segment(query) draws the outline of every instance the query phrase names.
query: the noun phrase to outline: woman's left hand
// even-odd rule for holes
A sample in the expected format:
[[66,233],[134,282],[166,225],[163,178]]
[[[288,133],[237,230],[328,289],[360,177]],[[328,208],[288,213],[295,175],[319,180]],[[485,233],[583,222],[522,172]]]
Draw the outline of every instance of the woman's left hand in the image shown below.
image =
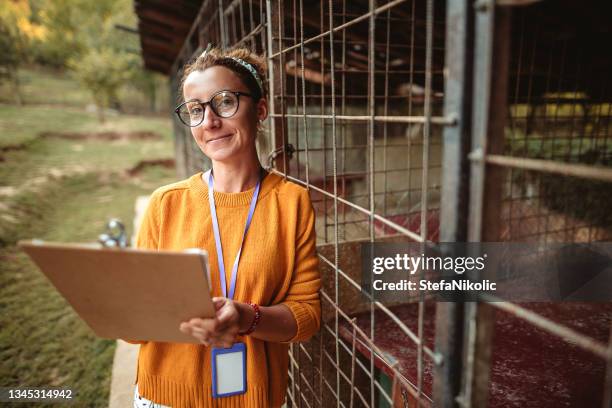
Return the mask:
[[181,323],[180,330],[185,333],[193,336],[206,346],[221,347],[227,348],[232,346],[240,329],[240,314],[237,307],[232,300],[221,297],[216,297],[212,299],[216,312],[216,318],[193,318],[186,322]]

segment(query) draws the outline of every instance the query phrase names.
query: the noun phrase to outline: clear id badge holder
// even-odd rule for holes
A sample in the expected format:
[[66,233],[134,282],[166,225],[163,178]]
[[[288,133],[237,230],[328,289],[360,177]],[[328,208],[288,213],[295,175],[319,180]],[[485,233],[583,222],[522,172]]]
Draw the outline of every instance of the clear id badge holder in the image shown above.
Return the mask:
[[231,348],[212,348],[211,354],[212,370],[212,390],[214,398],[219,398],[242,394],[246,392],[246,345],[243,343],[235,343]]

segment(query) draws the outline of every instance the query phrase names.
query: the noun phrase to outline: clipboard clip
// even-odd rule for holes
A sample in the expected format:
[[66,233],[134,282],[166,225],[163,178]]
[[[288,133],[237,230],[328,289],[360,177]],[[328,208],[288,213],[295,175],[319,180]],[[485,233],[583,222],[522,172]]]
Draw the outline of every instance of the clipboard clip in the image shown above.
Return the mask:
[[112,218],[114,219],[109,220],[106,227],[106,233],[100,234],[97,241],[105,247],[110,247],[127,248],[127,239],[124,224],[118,219]]

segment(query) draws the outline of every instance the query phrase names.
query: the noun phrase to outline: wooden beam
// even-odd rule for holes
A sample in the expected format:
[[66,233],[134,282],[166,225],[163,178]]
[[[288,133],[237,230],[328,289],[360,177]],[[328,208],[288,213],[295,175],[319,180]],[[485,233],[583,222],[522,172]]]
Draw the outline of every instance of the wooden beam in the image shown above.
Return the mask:
[[168,59],[172,61],[173,60],[172,55],[176,55],[178,52],[178,48],[169,43],[158,40],[149,37],[147,38],[143,38],[141,43],[144,50],[156,49],[168,54]]
[[138,15],[152,20],[154,21],[172,25],[176,29],[181,31],[188,32],[194,19],[189,20],[189,19],[182,18],[172,14],[165,13],[161,11],[154,9],[150,9],[146,8],[139,12]]

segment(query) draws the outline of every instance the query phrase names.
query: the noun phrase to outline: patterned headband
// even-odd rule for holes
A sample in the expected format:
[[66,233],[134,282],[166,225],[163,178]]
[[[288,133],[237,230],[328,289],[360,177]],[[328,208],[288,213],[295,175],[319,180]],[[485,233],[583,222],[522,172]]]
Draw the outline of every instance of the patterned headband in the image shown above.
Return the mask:
[[239,58],[231,57],[231,59],[235,61],[245,68],[252,74],[256,81],[260,89],[261,94],[263,95],[263,84],[261,79],[255,68],[249,63]]
[[[262,97],[264,93],[263,87],[263,83],[259,75],[254,67],[249,63],[240,58],[230,57],[233,60],[249,71],[255,79],[259,87]],[[212,49],[212,43],[208,43],[207,48],[201,53],[201,58],[204,58],[208,52]]]

